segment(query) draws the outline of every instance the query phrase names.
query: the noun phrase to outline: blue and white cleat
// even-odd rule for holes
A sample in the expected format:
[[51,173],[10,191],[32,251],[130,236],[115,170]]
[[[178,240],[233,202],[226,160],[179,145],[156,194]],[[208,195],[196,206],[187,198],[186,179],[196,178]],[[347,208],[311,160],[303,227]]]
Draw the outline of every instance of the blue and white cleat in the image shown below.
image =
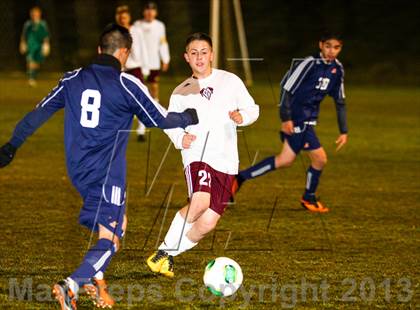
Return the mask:
[[60,304],[61,306],[61,310],[76,310],[77,308],[77,297],[75,293],[71,290],[66,280],[61,280],[53,286],[53,288],[52,292],[57,300]]

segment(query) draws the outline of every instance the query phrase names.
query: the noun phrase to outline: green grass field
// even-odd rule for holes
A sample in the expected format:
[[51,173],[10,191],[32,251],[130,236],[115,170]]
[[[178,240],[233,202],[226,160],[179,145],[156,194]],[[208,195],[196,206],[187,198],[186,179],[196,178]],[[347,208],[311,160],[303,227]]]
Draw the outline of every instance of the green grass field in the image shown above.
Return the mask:
[[[107,273],[107,278],[118,301],[117,309],[210,309],[218,307],[260,309],[298,308],[367,309],[414,309],[420,307],[420,157],[420,89],[404,88],[349,87],[347,93],[350,134],[349,144],[339,153],[335,153],[334,142],[338,134],[333,103],[329,98],[323,104],[318,133],[329,155],[329,161],[322,178],[319,193],[331,212],[322,216],[304,211],[298,203],[305,181],[304,169],[308,162],[304,155],[288,170],[277,171],[245,185],[237,197],[237,203],[229,207],[221,221],[215,234],[204,239],[197,248],[176,258],[176,278],[172,280],[151,275],[144,261],[154,248],[163,224],[162,238],[176,210],[185,203],[186,194],[180,154],[172,147],[149,197],[145,197],[147,143],[139,144],[132,135],[127,155],[129,191],[128,204],[129,225],[123,248],[114,259]],[[47,289],[56,281],[69,275],[79,263],[88,247],[90,233],[77,223],[81,200],[66,174],[63,145],[63,115],[60,111],[20,149],[12,165],[0,171],[0,309],[57,309]],[[261,107],[260,119],[238,136],[242,168],[248,166],[257,153],[257,161],[279,151],[281,147],[278,137],[279,124],[276,100],[268,83],[258,82],[249,90]],[[19,76],[10,80],[3,74],[0,78],[0,143],[7,142],[17,121],[39,101],[55,83],[54,79],[41,81],[38,88],[31,90]],[[243,288],[233,297],[221,299],[203,289],[202,278],[204,267],[209,260],[218,256],[229,256],[241,264],[244,274]],[[150,184],[169,142],[169,138],[154,128],[151,132],[150,172],[146,183]],[[162,103],[166,103],[177,81],[163,81],[162,86]],[[167,192],[173,184],[173,195],[166,213],[162,206]],[[80,309],[93,308],[83,295],[80,300]]]

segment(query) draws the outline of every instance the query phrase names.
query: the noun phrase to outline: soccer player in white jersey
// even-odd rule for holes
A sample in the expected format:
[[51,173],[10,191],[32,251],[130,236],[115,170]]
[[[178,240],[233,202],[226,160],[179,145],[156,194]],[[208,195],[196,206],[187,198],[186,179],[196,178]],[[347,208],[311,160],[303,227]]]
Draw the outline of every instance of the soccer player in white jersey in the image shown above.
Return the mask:
[[[157,19],[158,9],[155,2],[148,1],[143,9],[143,19],[136,21],[132,27],[134,35],[140,38],[132,44],[140,50],[134,54],[137,54],[135,62],[128,61],[128,72],[134,75],[144,83],[146,83],[153,98],[159,102],[159,76],[161,71],[166,72],[169,67],[170,58],[169,47],[166,37],[166,31],[164,23]],[[140,121],[137,131],[138,141],[145,141],[145,127]]]
[[[134,27],[131,23],[131,13],[127,5],[121,5],[116,8],[115,20],[119,25],[129,29],[133,42],[129,57],[125,65],[124,71],[140,79],[144,84],[144,80],[143,71],[146,76],[150,71],[146,67],[146,62],[147,52],[143,35],[143,31],[138,27]],[[146,126],[139,121],[137,131],[137,139],[140,143],[145,141]]]
[[237,126],[247,126],[256,121],[259,115],[259,109],[240,78],[229,72],[212,68],[211,64],[213,59],[212,44],[211,38],[203,33],[193,33],[186,41],[185,59],[192,69],[193,75],[176,87],[170,99],[169,111],[180,111],[191,107],[196,108],[201,121],[198,126],[190,126],[182,130],[165,130],[177,149],[181,149],[182,156],[189,195],[189,204],[177,212],[164,239],[158,250],[147,259],[147,264],[152,271],[170,277],[174,277],[173,264],[173,257],[193,248],[204,236],[214,229],[222,215],[231,197],[231,186],[238,169],[239,163],[237,145]]

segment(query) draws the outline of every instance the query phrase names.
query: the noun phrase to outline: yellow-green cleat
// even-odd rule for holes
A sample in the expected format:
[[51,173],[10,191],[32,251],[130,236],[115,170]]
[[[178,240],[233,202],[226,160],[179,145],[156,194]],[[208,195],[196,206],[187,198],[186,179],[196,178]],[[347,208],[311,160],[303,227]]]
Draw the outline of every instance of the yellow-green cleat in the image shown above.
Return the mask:
[[160,273],[168,277],[174,277],[173,267],[174,263],[173,261],[173,257],[169,255],[164,251],[162,250],[158,250],[158,251],[152,254],[146,261],[148,266],[152,272],[156,273]]

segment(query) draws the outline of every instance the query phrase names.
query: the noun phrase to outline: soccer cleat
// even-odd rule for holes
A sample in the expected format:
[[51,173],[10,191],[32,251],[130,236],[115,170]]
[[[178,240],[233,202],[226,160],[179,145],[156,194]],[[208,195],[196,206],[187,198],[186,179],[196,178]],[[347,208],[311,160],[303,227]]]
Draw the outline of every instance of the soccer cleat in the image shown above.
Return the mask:
[[77,308],[76,301],[77,303],[77,297],[75,293],[71,290],[66,280],[62,280],[57,283],[53,286],[53,288],[52,292],[57,300],[60,304],[61,306],[61,310],[76,310]]
[[83,287],[85,291],[96,307],[101,308],[111,308],[114,306],[115,302],[114,300],[109,293],[107,287],[105,280],[100,280],[95,278],[94,277],[90,283],[84,285]]
[[306,209],[312,212],[316,212],[323,213],[329,212],[329,210],[328,208],[323,206],[315,197],[313,199],[307,200],[305,200],[302,196],[301,201],[301,205]]
[[162,264],[159,272],[165,276],[171,278],[175,277],[174,276],[174,261],[173,256],[169,255],[167,257]]
[[158,250],[149,257],[146,262],[148,266],[152,272],[156,273],[160,272],[161,267],[163,263],[168,257],[169,256],[166,252],[162,250]]
[[169,255],[164,251],[162,250],[158,250],[158,251],[151,255],[147,260],[147,264],[151,271],[155,273],[160,273],[168,277],[174,277],[173,267],[174,263],[173,260],[173,256]]

